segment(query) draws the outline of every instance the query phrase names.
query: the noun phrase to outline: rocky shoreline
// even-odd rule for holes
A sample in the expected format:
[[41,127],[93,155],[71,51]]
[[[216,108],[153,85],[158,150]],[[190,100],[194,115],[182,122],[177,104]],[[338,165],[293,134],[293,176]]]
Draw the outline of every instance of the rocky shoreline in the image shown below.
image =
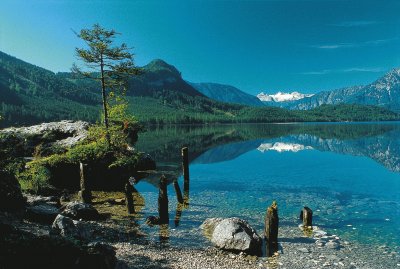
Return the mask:
[[[167,241],[158,241],[140,234],[139,229],[133,224],[128,229],[126,222],[109,218],[104,218],[97,220],[74,220],[76,227],[85,235],[83,239],[89,246],[100,243],[113,247],[117,260],[115,268],[144,268],[148,269],[165,268],[257,268],[291,268],[295,269],[306,268],[349,268],[372,269],[400,268],[400,260],[399,247],[361,245],[355,242],[348,242],[341,239],[338,235],[330,234],[316,227],[311,237],[304,234],[304,232],[295,225],[282,225],[279,230],[279,252],[271,258],[251,256],[244,253],[234,253],[221,250],[211,246],[185,247],[172,245]],[[54,227],[47,223],[39,222],[4,213],[0,217],[0,221],[23,231],[29,232],[39,236],[47,236],[54,233]],[[54,212],[43,205],[56,206],[51,198],[28,196],[29,207],[41,205],[43,210],[54,216]],[[69,209],[67,205],[64,210]]]
[[400,268],[400,261],[399,248],[394,249],[386,246],[380,246],[377,250],[376,246],[361,245],[336,239],[338,236],[330,235],[326,236],[340,247],[320,246],[318,240],[301,236],[302,232],[297,227],[282,227],[280,234],[280,249],[277,255],[269,258],[252,256],[242,254],[235,254],[217,249],[210,246],[203,248],[195,249],[191,248],[187,249],[178,248],[173,246],[163,246],[157,243],[148,242],[144,244],[137,242],[129,242],[112,244],[116,249],[117,257],[131,268],[218,268],[224,269],[246,268],[282,268],[293,269],[316,268],[375,269]]

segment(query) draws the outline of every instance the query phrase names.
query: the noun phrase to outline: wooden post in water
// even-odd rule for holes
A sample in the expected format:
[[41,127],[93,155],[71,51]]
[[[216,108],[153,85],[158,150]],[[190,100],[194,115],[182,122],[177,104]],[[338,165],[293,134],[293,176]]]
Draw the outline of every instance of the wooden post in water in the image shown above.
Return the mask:
[[175,181],[174,179],[173,184],[175,191],[178,203],[182,204],[183,203],[183,199],[181,190],[179,185],[176,179]]
[[278,210],[276,202],[274,201],[271,206],[267,208],[266,212],[265,223],[265,229],[266,249],[266,253],[268,257],[271,257],[274,253],[278,251],[278,227],[279,223]]
[[184,181],[184,188],[183,186],[184,192],[184,202],[185,208],[188,208],[189,204],[189,164],[188,153],[188,149],[187,147],[183,147],[181,152],[182,154],[182,166]]
[[91,192],[88,186],[88,180],[89,176],[88,175],[88,171],[89,169],[87,164],[80,163],[80,187],[79,196],[82,202],[87,203],[91,203],[91,201],[92,197]]
[[128,181],[125,185],[125,198],[128,214],[133,214],[135,213],[134,202],[132,192],[133,192],[133,188],[130,182]]
[[300,218],[303,222],[303,227],[304,229],[309,228],[313,229],[312,228],[312,217],[313,213],[311,209],[310,208],[305,206],[301,212],[300,214]]
[[159,214],[160,224],[168,224],[169,222],[168,202],[167,185],[167,180],[166,178],[163,174],[160,179],[159,191],[158,204],[158,208]]
[[179,225],[182,214],[183,204],[179,203],[178,202],[176,209],[176,213],[174,221],[175,227],[178,227]]
[[189,182],[189,166],[188,151],[188,147],[183,147],[181,151],[182,155],[182,168],[183,172],[184,182]]

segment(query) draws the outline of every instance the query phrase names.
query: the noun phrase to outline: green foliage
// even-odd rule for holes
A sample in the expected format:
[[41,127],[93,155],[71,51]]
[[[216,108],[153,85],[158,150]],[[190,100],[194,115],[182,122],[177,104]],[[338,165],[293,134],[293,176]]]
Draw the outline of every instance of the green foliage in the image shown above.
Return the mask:
[[[125,171],[129,171],[133,170],[138,160],[140,153],[133,151],[129,149],[131,141],[127,130],[134,132],[136,136],[140,128],[134,129],[132,126],[138,125],[134,117],[126,111],[126,104],[112,107],[112,123],[107,131],[103,125],[95,125],[89,128],[89,133],[88,138],[64,153],[56,154],[46,157],[41,157],[38,153],[35,159],[27,164],[27,169],[17,175],[24,189],[36,192],[48,187],[52,180],[52,172],[67,167],[77,167],[80,162],[85,163],[91,166],[103,167],[105,169],[121,169]],[[108,133],[110,140],[106,139]]]
[[114,46],[114,39],[118,33],[114,30],[106,30],[98,24],[94,24],[92,29],[82,29],[77,36],[87,44],[88,49],[76,48],[76,55],[79,60],[83,61],[85,68],[89,70],[86,71],[74,64],[72,69],[75,73],[91,79],[100,82],[102,95],[104,124],[106,129],[106,138],[108,142],[110,138],[108,133],[109,121],[107,93],[114,94],[116,89],[124,90],[130,76],[138,74],[138,70],[133,63],[133,55],[129,52],[130,48],[124,43],[119,46]]
[[30,191],[35,193],[39,193],[44,189],[49,187],[49,183],[50,173],[48,169],[40,164],[41,163],[32,162],[29,166],[29,168],[22,172],[16,175],[20,183],[22,191]]
[[[181,77],[179,72],[173,67],[161,61],[156,61],[142,69],[142,75],[130,78],[126,98],[129,105],[123,104],[124,109],[134,114],[142,123],[155,125],[172,124],[235,123],[247,123],[325,121],[370,121],[399,120],[399,115],[386,109],[372,106],[352,105],[327,105],[308,111],[293,111],[270,107],[251,107],[218,102],[205,97],[188,85]],[[100,119],[99,115],[101,100],[100,83],[96,80],[86,80],[78,79],[70,73],[63,73],[55,74],[51,72],[16,59],[0,52],[0,113],[5,119],[0,122],[0,127],[9,126],[27,125],[47,121],[66,119],[77,119],[95,122]],[[113,89],[109,91],[109,106],[115,106],[117,98],[124,94]],[[116,107],[114,112],[110,111],[110,117],[121,114]],[[93,72],[93,77],[99,77],[99,72]]]
[[[263,123],[286,122],[324,122],[347,121],[388,121],[400,119],[399,114],[380,107],[359,105],[325,105],[315,109],[307,111],[294,111],[273,107],[251,107],[240,105],[235,105],[217,102],[203,97],[193,97],[189,96],[176,94],[175,98],[173,97],[165,99],[161,97],[158,99],[147,97],[128,97],[136,105],[130,108],[135,115],[144,123],[161,125],[164,124],[193,124],[216,123]],[[178,103],[180,99],[185,100]]]

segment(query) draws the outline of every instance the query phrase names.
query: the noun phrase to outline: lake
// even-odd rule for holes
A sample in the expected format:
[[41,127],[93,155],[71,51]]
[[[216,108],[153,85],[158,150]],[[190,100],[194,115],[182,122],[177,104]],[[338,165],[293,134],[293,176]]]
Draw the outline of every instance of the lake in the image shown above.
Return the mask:
[[[171,181],[176,176],[183,191],[180,161],[180,151],[183,146],[189,146],[190,172],[190,190],[186,194],[189,204],[181,208],[177,205],[173,184],[168,185],[170,224],[166,227],[150,227],[142,225],[143,232],[151,238],[163,238],[172,244],[182,244],[186,246],[199,246],[207,243],[198,227],[207,217],[227,217],[236,216],[247,220],[262,235],[266,207],[276,200],[279,208],[280,225],[296,226],[300,224],[299,213],[303,206],[309,206],[313,210],[314,216],[313,223],[325,230],[339,235],[346,240],[356,241],[363,244],[370,244],[400,246],[400,123],[327,123],[219,125],[215,126],[177,126],[153,128],[140,135],[137,149],[151,154],[157,162],[159,171],[167,171]],[[136,186],[145,203],[138,217],[139,223],[143,223],[148,215],[157,215],[157,178],[141,180]]]

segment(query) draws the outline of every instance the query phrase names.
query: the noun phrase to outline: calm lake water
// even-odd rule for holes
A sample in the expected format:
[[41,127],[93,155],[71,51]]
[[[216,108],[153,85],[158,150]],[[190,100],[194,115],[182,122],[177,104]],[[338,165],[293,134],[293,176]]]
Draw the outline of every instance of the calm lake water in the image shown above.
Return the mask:
[[[167,171],[170,179],[177,175],[182,191],[184,183],[180,173],[180,148],[188,145],[190,154],[190,178],[189,205],[182,209],[177,206],[175,192],[171,183],[168,187],[170,216],[170,227],[147,227],[143,224],[143,231],[155,239],[161,234],[168,237],[170,243],[191,246],[199,246],[207,242],[201,234],[198,227],[205,218],[238,216],[245,219],[262,234],[265,209],[275,199],[279,207],[280,225],[297,226],[299,222],[299,212],[305,204],[314,210],[314,224],[329,232],[338,234],[345,239],[371,244],[400,246],[400,123],[370,123],[318,124],[308,123],[306,124],[277,124],[205,126],[179,126],[150,129],[140,136],[137,148],[151,154],[156,160],[160,171]],[[142,223],[148,215],[157,215],[157,178],[140,181],[136,186],[144,200],[144,205],[138,221]]]

